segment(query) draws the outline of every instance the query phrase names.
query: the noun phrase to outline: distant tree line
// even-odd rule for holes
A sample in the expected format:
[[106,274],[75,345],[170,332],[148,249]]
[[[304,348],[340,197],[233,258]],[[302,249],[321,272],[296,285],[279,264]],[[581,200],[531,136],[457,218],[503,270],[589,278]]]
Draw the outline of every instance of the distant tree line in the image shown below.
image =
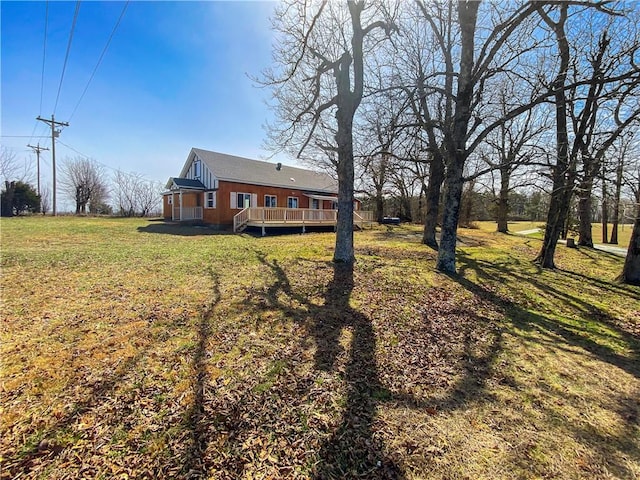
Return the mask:
[[[88,157],[65,158],[61,163],[59,178],[59,192],[72,202],[76,214],[115,215],[126,217],[138,216],[143,217],[159,213],[163,185],[159,182],[148,180],[139,174],[119,171],[109,174],[104,166]],[[42,188],[39,196],[33,184],[33,175],[27,167],[22,171],[14,153],[3,147],[0,153],[0,176],[2,180],[2,216],[9,216],[40,212],[44,214],[49,211],[51,202],[51,191],[49,187]]]

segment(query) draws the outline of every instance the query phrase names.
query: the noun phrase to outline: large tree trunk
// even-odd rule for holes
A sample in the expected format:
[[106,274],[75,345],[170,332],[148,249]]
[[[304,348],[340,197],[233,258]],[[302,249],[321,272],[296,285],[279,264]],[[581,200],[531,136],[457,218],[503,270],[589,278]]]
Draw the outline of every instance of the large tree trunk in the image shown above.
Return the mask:
[[438,244],[436,238],[436,229],[438,221],[441,187],[444,179],[445,167],[441,156],[438,151],[433,157],[430,165],[429,178],[429,182],[426,195],[426,212],[422,243],[434,249],[438,250]]
[[336,114],[337,126],[336,140],[338,152],[338,163],[337,167],[338,179],[338,216],[336,228],[336,239],[334,255],[334,262],[351,264],[355,261],[353,228],[354,178],[353,137],[352,131],[353,119],[358,102],[352,98],[350,91],[350,71],[351,57],[345,53],[342,59],[340,67],[336,74],[336,81],[340,98]]
[[574,175],[569,157],[569,143],[567,123],[567,102],[564,87],[568,71],[570,56],[568,41],[564,32],[564,27],[567,17],[567,4],[560,4],[560,17],[557,23],[548,22],[555,32],[560,58],[559,72],[554,82],[555,93],[554,93],[556,125],[557,157],[556,164],[553,168],[553,185],[542,248],[534,261],[544,268],[555,268],[554,257],[557,244],[564,227],[569,210]]
[[377,188],[375,197],[374,202],[375,200],[376,217],[378,223],[382,223],[384,215],[384,201],[382,189]]
[[471,106],[473,95],[473,76],[476,22],[480,2],[473,2],[459,1],[458,6],[458,15],[461,31],[460,70],[457,80],[458,87],[455,102],[455,111],[451,138],[445,139],[446,151],[446,168],[444,205],[440,247],[438,253],[436,268],[445,273],[452,274],[456,273],[455,262],[455,254],[457,227],[459,218],[463,181],[463,169],[468,153],[466,147],[469,120],[471,116]]
[[457,234],[457,228],[460,212],[460,208],[463,186],[463,161],[454,162],[448,168],[445,180],[444,195],[443,217],[440,246],[438,253],[436,268],[441,271],[450,274],[455,273],[455,253]]
[[624,266],[622,273],[619,279],[624,283],[636,285],[640,285],[640,184],[638,192],[636,196],[636,200],[638,204],[636,211],[636,216]]

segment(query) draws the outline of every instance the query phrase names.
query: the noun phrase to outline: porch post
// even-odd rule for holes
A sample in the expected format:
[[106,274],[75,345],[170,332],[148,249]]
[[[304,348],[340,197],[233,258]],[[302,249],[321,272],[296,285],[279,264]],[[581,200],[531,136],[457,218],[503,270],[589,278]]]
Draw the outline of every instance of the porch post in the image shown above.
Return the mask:
[[172,221],[175,221],[175,196],[173,190],[171,193],[171,217]]
[[179,193],[180,207],[180,221],[184,220],[183,219],[183,192],[181,189]]

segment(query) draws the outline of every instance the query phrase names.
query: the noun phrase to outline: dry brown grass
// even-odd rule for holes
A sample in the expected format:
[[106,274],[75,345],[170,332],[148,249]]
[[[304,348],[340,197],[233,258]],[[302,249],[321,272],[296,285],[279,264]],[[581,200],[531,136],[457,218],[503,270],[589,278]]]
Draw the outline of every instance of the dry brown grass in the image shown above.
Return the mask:
[[465,242],[459,253],[460,275],[449,277],[433,272],[435,253],[419,244],[419,230],[408,226],[357,233],[358,262],[353,272],[332,266],[332,234],[313,234],[262,238],[210,234],[204,229],[167,227],[139,220],[43,219],[2,220],[2,478],[409,478],[638,478],[640,474],[640,408],[640,290],[612,283],[622,260],[601,252],[558,249],[558,271],[538,271],[532,263],[538,241],[476,230],[460,232]]

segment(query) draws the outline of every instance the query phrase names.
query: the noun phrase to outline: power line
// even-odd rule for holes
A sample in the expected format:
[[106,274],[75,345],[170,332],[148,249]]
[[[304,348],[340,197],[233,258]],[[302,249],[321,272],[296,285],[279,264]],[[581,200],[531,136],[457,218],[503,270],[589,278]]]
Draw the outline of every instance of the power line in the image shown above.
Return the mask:
[[49,138],[49,136],[47,135],[40,135],[36,136],[32,135],[0,135],[0,138]]
[[57,143],[62,145],[66,147],[85,158],[90,159],[94,162],[106,168],[115,172],[119,172],[133,177],[137,177],[142,176],[148,181],[155,181],[157,180],[150,179],[149,175],[140,173],[132,172],[127,172],[120,169],[112,167],[101,162],[97,160],[93,157],[85,154],[79,151],[73,147],[63,142],[58,139]]
[[46,4],[45,15],[45,24],[43,46],[43,55],[42,64],[41,79],[40,100],[39,115],[43,114],[42,113],[43,94],[44,88],[44,77],[45,69],[46,49],[47,38],[48,22],[48,14],[49,4],[48,0],[47,0]]
[[[53,111],[55,115],[57,107],[62,86],[67,64],[74,33],[75,28],[80,8],[81,0],[77,0],[73,19],[72,23],[67,47],[60,80],[55,103]],[[55,207],[54,209],[54,216],[55,214]]]
[[125,13],[129,3],[129,0],[127,0],[113,29],[106,43],[98,60],[82,93],[69,118],[70,122],[76,111],[84,97],[100,65],[116,31]]

